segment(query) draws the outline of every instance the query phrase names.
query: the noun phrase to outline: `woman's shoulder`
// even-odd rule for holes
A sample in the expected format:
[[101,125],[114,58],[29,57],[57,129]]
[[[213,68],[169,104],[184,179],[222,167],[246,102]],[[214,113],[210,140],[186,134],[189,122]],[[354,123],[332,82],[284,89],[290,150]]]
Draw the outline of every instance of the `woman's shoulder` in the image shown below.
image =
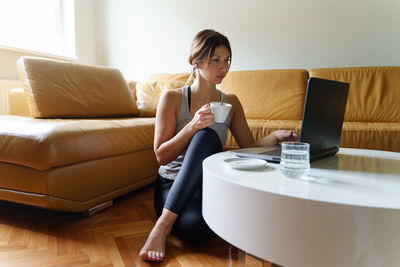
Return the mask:
[[182,88],[177,88],[179,89],[166,90],[163,92],[160,98],[160,103],[163,106],[170,108],[176,108],[180,107],[181,102],[182,98]]
[[[226,102],[232,105],[232,109],[231,110],[232,114],[235,114],[238,111],[242,110],[243,108],[241,103],[239,99],[235,94],[231,93],[224,93],[225,95]],[[231,115],[233,116],[235,115]]]
[[182,96],[182,88],[177,88],[179,89],[165,90],[162,95],[163,98],[167,98],[169,100],[180,100]]
[[224,93],[226,100],[226,102],[231,104],[235,104],[239,102],[240,104],[240,100],[239,99],[235,94],[231,93]]

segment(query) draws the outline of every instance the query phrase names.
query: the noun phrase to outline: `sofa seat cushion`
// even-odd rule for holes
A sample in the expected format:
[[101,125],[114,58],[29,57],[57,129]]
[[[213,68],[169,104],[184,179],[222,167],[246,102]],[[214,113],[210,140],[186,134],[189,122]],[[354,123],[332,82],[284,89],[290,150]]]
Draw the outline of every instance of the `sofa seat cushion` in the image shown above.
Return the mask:
[[373,149],[400,152],[400,123],[393,123],[371,122],[344,122],[342,132],[340,147],[360,148],[367,149]]
[[84,162],[92,160],[115,156],[148,149],[152,149],[153,145],[154,131],[154,118],[118,118],[96,119],[83,119],[79,120],[75,119],[43,119],[39,120],[28,117],[10,116],[1,116],[0,121],[0,161],[30,167],[39,170],[47,170],[51,168]]
[[[299,120],[260,120],[248,119],[247,121],[254,138],[256,141],[268,135],[275,130],[294,130],[300,133],[301,121]],[[224,149],[228,149],[239,148],[231,133],[229,131],[228,134],[227,141]]]

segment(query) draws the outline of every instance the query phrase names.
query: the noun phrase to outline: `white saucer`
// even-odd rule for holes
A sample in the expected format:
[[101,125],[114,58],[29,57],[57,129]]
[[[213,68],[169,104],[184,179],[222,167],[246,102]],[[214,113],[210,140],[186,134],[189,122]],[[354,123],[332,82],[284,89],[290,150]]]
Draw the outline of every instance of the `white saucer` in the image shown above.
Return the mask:
[[236,169],[255,169],[265,167],[267,163],[266,161],[260,159],[250,158],[228,158],[224,160],[225,164],[231,168]]

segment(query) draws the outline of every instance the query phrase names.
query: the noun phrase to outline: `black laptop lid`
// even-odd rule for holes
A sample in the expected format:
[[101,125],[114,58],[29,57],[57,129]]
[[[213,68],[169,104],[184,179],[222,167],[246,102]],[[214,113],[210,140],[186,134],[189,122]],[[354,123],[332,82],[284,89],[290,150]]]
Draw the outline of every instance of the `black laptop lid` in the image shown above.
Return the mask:
[[328,154],[335,154],[338,150],[346,106],[349,86],[348,83],[341,82],[311,77],[308,82],[307,90],[304,108],[300,141],[310,143],[310,156],[312,160],[325,156]]

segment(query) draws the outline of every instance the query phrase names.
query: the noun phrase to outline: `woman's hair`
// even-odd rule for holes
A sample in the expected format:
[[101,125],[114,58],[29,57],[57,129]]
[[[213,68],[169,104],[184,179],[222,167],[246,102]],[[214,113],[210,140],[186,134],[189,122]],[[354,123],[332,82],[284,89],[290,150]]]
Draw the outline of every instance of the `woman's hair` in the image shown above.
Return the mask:
[[[232,53],[229,41],[227,37],[220,33],[212,29],[205,29],[196,34],[192,42],[190,53],[188,60],[190,65],[204,61],[205,59],[207,63],[212,56],[216,48],[222,45],[226,47],[229,52],[231,58]],[[195,72],[194,68],[189,78],[188,83],[191,79],[196,77]]]

